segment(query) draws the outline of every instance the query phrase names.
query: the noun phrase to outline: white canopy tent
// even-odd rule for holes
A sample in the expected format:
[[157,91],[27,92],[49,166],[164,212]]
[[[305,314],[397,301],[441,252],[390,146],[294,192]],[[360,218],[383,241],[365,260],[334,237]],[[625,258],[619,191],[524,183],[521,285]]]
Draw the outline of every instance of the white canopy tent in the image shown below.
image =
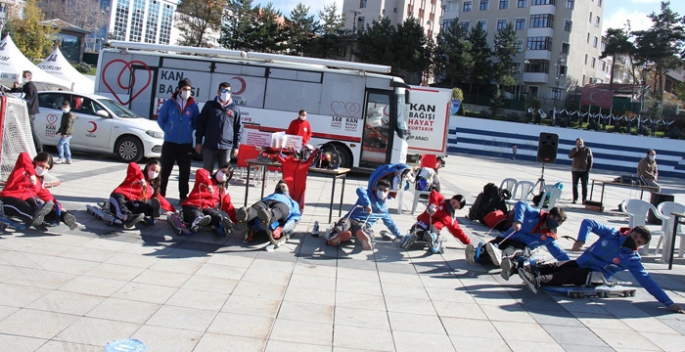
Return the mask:
[[50,56],[37,65],[42,70],[58,78],[72,83],[72,90],[76,92],[85,93],[94,93],[94,81],[88,78],[76,70],[67,60],[63,55],[59,47],[56,47]]
[[23,55],[9,35],[6,35],[4,39],[0,42],[0,80],[8,82],[20,82],[23,71],[27,70],[32,72],[32,81],[36,83],[45,83],[71,89],[73,85],[68,81],[63,80],[43,71]]

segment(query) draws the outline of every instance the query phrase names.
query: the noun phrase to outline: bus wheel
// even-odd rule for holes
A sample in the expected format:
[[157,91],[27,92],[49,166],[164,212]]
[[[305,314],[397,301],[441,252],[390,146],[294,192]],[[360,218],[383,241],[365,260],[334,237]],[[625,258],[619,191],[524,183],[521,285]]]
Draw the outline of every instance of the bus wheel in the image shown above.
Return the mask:
[[346,145],[339,143],[330,143],[323,146],[324,152],[330,152],[332,153],[337,150],[340,160],[340,166],[346,168],[351,168],[353,163],[353,159],[352,154],[348,147]]

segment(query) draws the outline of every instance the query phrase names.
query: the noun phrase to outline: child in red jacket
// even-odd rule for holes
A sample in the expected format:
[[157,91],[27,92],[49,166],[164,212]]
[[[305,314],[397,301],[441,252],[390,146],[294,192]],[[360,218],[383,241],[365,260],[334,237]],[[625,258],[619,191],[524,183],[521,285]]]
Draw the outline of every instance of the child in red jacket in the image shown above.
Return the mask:
[[[191,224],[191,232],[198,232],[202,227],[212,224],[221,233],[225,235],[232,233],[232,225],[235,221],[236,217],[236,212],[227,189],[227,185],[233,174],[233,169],[227,164],[221,166],[215,175],[211,176],[207,170],[203,168],[197,170],[196,174],[194,187],[186,199],[182,202],[183,218],[184,222]],[[220,210],[225,211],[229,218],[222,216]]]
[[453,236],[465,244],[471,243],[470,239],[460,227],[455,216],[455,211],[461,209],[465,206],[465,198],[461,195],[456,195],[448,200],[436,190],[432,190],[429,196],[429,203],[427,209],[417,218],[417,222],[412,227],[409,234],[404,237],[402,241],[402,248],[407,249],[421,236],[423,240],[427,242],[429,248],[436,254],[439,250],[440,245],[439,233],[445,226]]
[[145,220],[149,224],[154,225],[154,218],[159,217],[162,209],[169,211],[175,211],[174,207],[159,193],[161,165],[159,161],[155,159],[150,159],[142,171],[137,163],[131,162],[128,166],[126,178],[112,193],[110,197],[110,211],[124,222],[124,228],[128,230],[133,229],[136,223]]
[[0,194],[0,199],[3,203],[3,211],[6,216],[21,218],[28,225],[39,226],[43,224],[44,217],[53,210],[54,200],[49,191],[45,190],[48,194],[42,193],[40,197],[37,191],[43,189],[42,178],[53,165],[52,157],[46,153],[41,153],[32,161],[26,152],[20,153],[13,170]]

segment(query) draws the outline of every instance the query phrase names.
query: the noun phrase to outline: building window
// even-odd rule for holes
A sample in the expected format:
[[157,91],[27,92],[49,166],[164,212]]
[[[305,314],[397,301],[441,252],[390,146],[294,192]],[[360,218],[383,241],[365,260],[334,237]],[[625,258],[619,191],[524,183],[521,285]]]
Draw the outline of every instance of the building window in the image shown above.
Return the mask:
[[162,18],[160,28],[159,44],[170,44],[170,37],[175,9],[175,8],[168,5],[163,5],[164,7],[162,13]]
[[145,43],[157,43],[157,26],[159,15],[159,6],[162,2],[154,1],[150,1],[148,7],[148,15],[146,23]]
[[446,19],[442,21],[442,31],[446,31],[450,28],[451,24],[453,21],[453,19]]
[[588,54],[585,54],[584,64],[587,65],[588,59]]
[[523,40],[519,40],[521,39],[515,41],[516,47],[522,49],[523,47]]
[[598,6],[601,7],[602,7],[602,0],[598,0]]
[[573,9],[574,5],[574,0],[566,0],[566,8],[569,9]]
[[564,29],[565,31],[570,32],[572,31],[572,21],[570,20],[565,20]]
[[463,4],[463,12],[471,12],[472,10],[472,1],[465,1]]
[[539,88],[536,86],[531,86],[528,91],[531,96],[537,97],[538,95]]
[[565,54],[568,55],[570,51],[570,44],[568,43],[562,43],[561,54]]
[[489,6],[489,0],[480,0],[480,5],[479,9],[482,11],[484,11],[488,10]]
[[552,37],[536,36],[538,37],[527,37],[527,50],[546,50],[551,51],[552,43]]
[[509,7],[509,0],[500,0],[499,5],[499,9],[508,9]]
[[607,72],[606,71],[606,66],[607,66],[605,61],[601,61],[601,63],[600,67],[601,71]]
[[126,40],[126,31],[128,27],[128,19],[130,3],[130,0],[124,0],[122,1],[118,1],[115,16],[114,31],[114,35],[113,35],[116,40]]
[[562,88],[551,88],[550,93],[550,98],[553,100],[561,100],[562,92]]
[[593,18],[593,14],[594,13],[590,12],[589,17],[589,23],[592,23]]
[[561,76],[565,76],[567,71],[567,66],[563,65],[561,67],[560,65],[559,75]]
[[133,0],[133,10],[131,18],[131,25],[129,37],[129,40],[133,42],[142,42],[142,38],[144,22],[143,22],[145,11],[145,0]]
[[358,7],[362,8],[366,8],[367,6],[367,0],[360,0],[360,6]]
[[486,31],[487,31],[487,21],[485,20],[479,20],[478,22],[478,26],[482,29]]
[[553,28],[554,16],[549,14],[542,14],[540,15],[531,15],[529,25],[530,28]]
[[590,39],[591,35],[590,33],[587,33],[587,37],[586,41],[588,45],[590,43]]
[[532,0],[532,5],[553,5],[555,4],[555,0]]
[[597,16],[596,17],[595,25],[598,27],[600,26],[600,18],[601,17]]
[[501,19],[497,21],[497,30],[506,28],[507,24],[507,20],[505,19]]
[[359,16],[358,19],[357,28],[359,29],[363,29],[365,25],[365,17],[363,16]]
[[596,48],[597,48],[598,44],[598,37],[596,36],[594,36],[593,41],[593,47]]
[[586,76],[587,75],[583,74],[582,79],[582,84],[580,85],[585,85],[586,80]]
[[596,67],[596,58],[594,57],[592,57],[591,63],[591,67],[594,68]]
[[521,30],[525,29],[525,19],[519,18],[520,19],[516,19],[515,28],[517,30]]
[[527,6],[527,0],[518,0],[518,8],[526,8]]
[[461,25],[462,29],[466,30],[464,31],[469,31],[470,29],[470,22],[460,22],[459,24]]
[[604,52],[606,47],[606,42],[603,41],[601,44],[601,52]]

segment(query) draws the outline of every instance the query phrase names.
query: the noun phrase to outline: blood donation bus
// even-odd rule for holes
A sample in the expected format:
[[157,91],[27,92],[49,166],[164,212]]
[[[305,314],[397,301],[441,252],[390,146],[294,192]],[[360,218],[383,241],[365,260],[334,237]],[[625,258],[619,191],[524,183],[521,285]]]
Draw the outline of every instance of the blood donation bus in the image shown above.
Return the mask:
[[307,111],[313,134],[309,144],[337,151],[344,167],[373,169],[382,164],[406,162],[407,152],[445,154],[449,104],[441,90],[425,87],[415,87],[417,97],[428,96],[432,99],[413,102],[413,91],[401,78],[390,76],[390,67],[362,63],[217,49],[112,41],[111,48],[100,51],[95,90],[96,94],[112,98],[139,115],[155,119],[163,102],[171,97],[180,79],[189,78],[193,84],[192,95],[201,108],[206,101],[214,99],[220,82],[230,82],[232,89],[232,97],[240,106],[243,124],[267,133],[284,131],[302,108]]

